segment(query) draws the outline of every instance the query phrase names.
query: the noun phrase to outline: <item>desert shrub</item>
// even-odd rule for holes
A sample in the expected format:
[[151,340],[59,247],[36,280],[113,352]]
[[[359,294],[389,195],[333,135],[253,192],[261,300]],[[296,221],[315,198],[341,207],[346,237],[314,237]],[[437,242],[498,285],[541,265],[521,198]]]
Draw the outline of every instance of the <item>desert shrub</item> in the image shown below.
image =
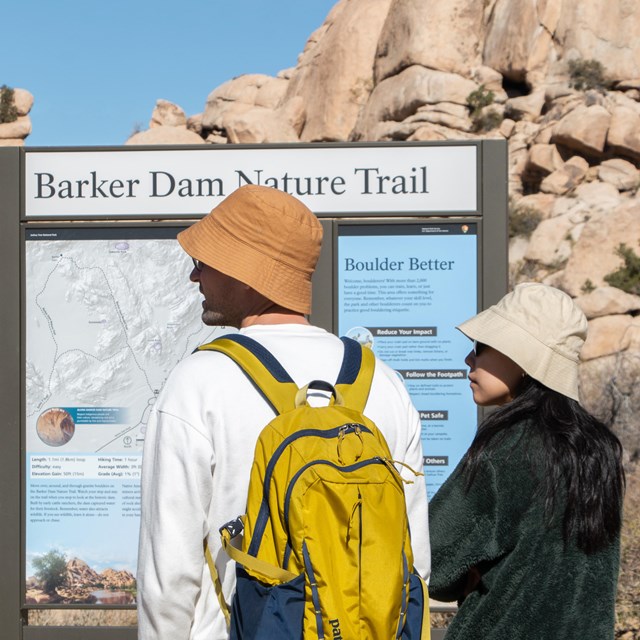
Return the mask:
[[41,584],[44,591],[48,593],[54,593],[56,588],[63,585],[66,581],[67,569],[67,561],[65,555],[55,549],[53,549],[48,552],[40,556],[36,556],[33,561],[33,566],[35,570],[35,575]]
[[582,91],[591,89],[602,90],[608,87],[609,83],[605,76],[604,68],[600,62],[594,59],[586,60],[582,59],[569,60],[569,67],[570,85],[577,90]]
[[495,95],[492,90],[487,90],[483,83],[476,89],[467,96],[467,104],[470,110],[470,114],[473,124],[473,130],[477,132],[480,131],[487,131],[492,129],[499,125],[503,118],[501,114],[494,110],[482,111],[487,107],[493,104],[495,99]]
[[15,121],[18,116],[17,110],[14,103],[14,90],[3,84],[0,88],[0,123],[7,123]]
[[588,294],[594,291],[596,288],[592,281],[590,279],[586,279],[583,284],[581,288],[581,292],[584,294]]
[[493,109],[491,109],[481,113],[473,119],[473,128],[474,132],[478,132],[489,131],[498,127],[503,120],[503,115]]
[[489,109],[484,112],[485,107],[492,105],[496,97],[492,91],[481,84],[476,90],[471,92],[467,97],[467,106],[469,107],[473,129],[476,133],[480,131],[490,131],[495,128],[501,123],[503,119],[502,115],[493,109]]
[[640,295],[640,256],[637,255],[634,250],[622,242],[617,248],[615,252],[625,263],[619,269],[605,276],[604,280],[610,285],[631,294]]
[[529,238],[533,232],[537,227],[542,219],[542,214],[536,209],[532,207],[524,205],[516,206],[510,208],[509,217],[509,237],[522,236]]
[[478,88],[469,94],[467,98],[467,103],[471,111],[471,116],[473,117],[478,114],[487,106],[492,105],[495,99],[495,95],[492,90],[487,90],[482,83]]

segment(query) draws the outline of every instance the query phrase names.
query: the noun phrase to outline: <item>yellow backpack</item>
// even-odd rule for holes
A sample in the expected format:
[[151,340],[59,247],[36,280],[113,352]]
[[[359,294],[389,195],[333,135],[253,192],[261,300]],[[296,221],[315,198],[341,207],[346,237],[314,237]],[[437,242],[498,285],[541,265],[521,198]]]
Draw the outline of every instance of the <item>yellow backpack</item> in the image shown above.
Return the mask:
[[[245,515],[223,526],[220,531],[226,552],[236,561],[237,584],[230,615],[230,640],[342,639],[346,640],[429,639],[430,630],[427,588],[414,570],[402,480],[383,436],[373,422],[363,415],[375,366],[373,352],[344,337],[345,355],[336,384],[314,380],[300,390],[275,358],[262,345],[244,335],[234,333],[199,348],[229,355],[245,372],[277,415],[262,431],[256,445]],[[315,389],[332,394],[328,406],[311,407],[306,396]],[[223,609],[224,604],[211,556],[207,554]],[[241,550],[230,544],[231,539],[243,531]]]

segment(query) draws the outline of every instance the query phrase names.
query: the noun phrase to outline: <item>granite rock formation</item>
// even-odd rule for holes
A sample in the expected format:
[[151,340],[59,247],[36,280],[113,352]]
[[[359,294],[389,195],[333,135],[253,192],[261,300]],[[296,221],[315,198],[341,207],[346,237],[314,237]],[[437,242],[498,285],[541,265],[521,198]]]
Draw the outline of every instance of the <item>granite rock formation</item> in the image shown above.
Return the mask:
[[[626,292],[609,286],[605,277],[625,265],[617,250],[622,242],[640,254],[640,50],[635,44],[640,36],[640,13],[632,0],[580,2],[576,0],[489,0],[483,4],[466,0],[339,0],[308,41],[295,66],[274,77],[250,73],[225,82],[208,94],[202,114],[182,118],[180,107],[158,100],[149,131],[135,135],[128,143],[171,143],[181,141],[214,144],[349,141],[437,141],[488,137],[506,139],[509,150],[510,213],[513,224],[509,255],[511,285],[529,279],[554,284],[574,296],[589,317],[590,335],[582,355],[581,380],[586,406],[614,427],[624,442],[627,461],[640,457],[640,391],[632,384],[640,372],[640,291]],[[474,93],[486,102],[477,110],[470,99]]]

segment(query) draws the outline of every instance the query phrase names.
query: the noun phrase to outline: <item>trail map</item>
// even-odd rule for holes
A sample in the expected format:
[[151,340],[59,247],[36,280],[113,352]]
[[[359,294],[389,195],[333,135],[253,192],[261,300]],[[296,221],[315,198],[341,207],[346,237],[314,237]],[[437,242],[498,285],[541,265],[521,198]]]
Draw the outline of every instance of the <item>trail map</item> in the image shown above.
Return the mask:
[[201,323],[201,297],[197,285],[187,282],[192,263],[175,240],[175,229],[165,230],[166,238],[105,238],[101,236],[127,233],[121,229],[88,230],[83,239],[64,237],[76,235],[75,231],[30,231],[26,244],[26,393],[27,447],[29,451],[53,452],[38,434],[37,421],[50,409],[64,408],[74,421],[75,430],[70,440],[56,445],[72,451],[89,453],[140,450],[148,414],[171,369],[198,345],[212,337],[212,329]]
[[[135,572],[139,515],[139,486],[145,428],[154,403],[173,367],[197,346],[228,330],[202,325],[202,297],[196,284],[188,282],[192,263],[176,241],[176,227],[99,227],[82,228],[28,229],[25,236],[24,279],[26,363],[25,390],[27,510],[27,579],[33,574],[32,559],[56,549],[71,559],[86,563],[96,575],[111,570]],[[83,601],[93,584],[75,592],[70,601]]]

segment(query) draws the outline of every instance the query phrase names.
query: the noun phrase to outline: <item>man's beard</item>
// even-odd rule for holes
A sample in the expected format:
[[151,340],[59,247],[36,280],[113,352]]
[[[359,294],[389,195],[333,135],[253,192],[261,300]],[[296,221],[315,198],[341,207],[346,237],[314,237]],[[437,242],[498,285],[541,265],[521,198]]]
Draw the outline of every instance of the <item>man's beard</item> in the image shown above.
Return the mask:
[[203,310],[201,318],[203,323],[208,326],[226,326],[226,324],[223,320],[223,316],[218,312],[207,309]]
[[228,310],[214,310],[204,307],[201,317],[203,323],[208,326],[217,327],[231,327],[240,328],[240,318],[233,317],[233,314]]

